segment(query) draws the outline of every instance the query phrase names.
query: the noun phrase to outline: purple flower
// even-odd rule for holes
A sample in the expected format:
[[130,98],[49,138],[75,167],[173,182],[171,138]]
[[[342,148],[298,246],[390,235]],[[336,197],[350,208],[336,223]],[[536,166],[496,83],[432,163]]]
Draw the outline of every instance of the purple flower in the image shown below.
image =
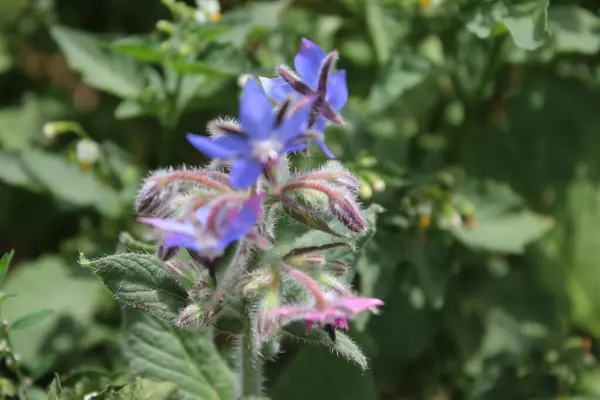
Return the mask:
[[230,180],[233,187],[242,189],[250,187],[255,183],[262,171],[270,168],[275,165],[283,153],[294,151],[298,148],[298,139],[305,134],[311,105],[309,101],[299,107],[287,118],[277,124],[277,116],[270,101],[258,83],[253,79],[249,79],[244,88],[240,102],[239,117],[243,133],[226,133],[218,137],[206,137],[188,133],[187,137],[188,141],[201,152],[211,158],[223,160],[233,160],[230,173]]
[[375,311],[378,307],[384,304],[382,300],[374,298],[344,297],[336,297],[338,298],[329,299],[325,302],[321,301],[317,301],[313,304],[303,305],[293,305],[281,307],[271,311],[271,314],[282,316],[281,323],[284,325],[292,321],[301,320],[305,321],[307,329],[311,329],[313,325],[324,327],[329,324],[335,327],[348,329],[348,320],[353,318],[360,313],[366,311],[371,310]]
[[240,204],[239,198],[228,196],[223,196],[200,208],[193,213],[190,219],[182,221],[170,219],[140,217],[138,221],[151,225],[162,231],[162,244],[164,248],[181,247],[196,251],[209,257],[221,254],[230,244],[247,236],[255,226],[261,212],[261,205],[264,194],[252,196]]
[[[333,73],[333,67],[338,54],[335,50],[327,54],[317,45],[307,39],[302,39],[300,49],[294,60],[294,66],[299,75],[299,78],[285,66],[279,66],[277,70],[280,76],[276,78],[260,78],[267,93],[272,99],[279,103],[289,96],[296,98],[307,97],[315,97],[309,122],[309,128],[323,134],[328,121],[338,124],[342,124],[342,119],[338,113],[348,100],[348,91],[345,71],[341,70]],[[314,140],[329,158],[336,158],[327,147],[323,139],[319,138]]]

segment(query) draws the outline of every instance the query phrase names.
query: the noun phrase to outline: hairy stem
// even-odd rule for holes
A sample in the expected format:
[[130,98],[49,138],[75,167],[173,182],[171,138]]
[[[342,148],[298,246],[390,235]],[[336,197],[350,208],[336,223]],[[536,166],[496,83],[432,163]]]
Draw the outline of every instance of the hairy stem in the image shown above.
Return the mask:
[[248,396],[262,396],[263,372],[263,361],[260,354],[259,342],[256,337],[256,330],[252,325],[253,318],[247,318],[244,331],[240,336],[237,350],[238,364],[238,374],[240,393],[240,398],[244,398]]

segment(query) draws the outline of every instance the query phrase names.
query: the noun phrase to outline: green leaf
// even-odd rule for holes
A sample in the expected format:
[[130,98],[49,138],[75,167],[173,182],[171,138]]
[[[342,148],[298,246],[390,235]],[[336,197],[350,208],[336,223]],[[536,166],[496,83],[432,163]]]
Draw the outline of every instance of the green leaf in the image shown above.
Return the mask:
[[163,262],[154,255],[134,253],[118,253],[89,261],[81,254],[80,263],[83,267],[92,269],[95,274],[100,278],[115,297],[129,307],[141,308],[161,319],[169,322],[173,321],[186,298],[185,293],[177,287],[175,282],[166,272]]
[[473,228],[463,227],[454,229],[453,234],[467,246],[477,249],[494,252],[519,254],[524,252],[526,245],[540,238],[553,227],[554,223],[552,218],[539,215],[523,208],[522,201],[508,186],[486,181],[482,186],[473,186],[466,192],[466,196],[473,202],[476,212],[476,222]]
[[[19,390],[20,399],[25,400],[49,400],[45,391],[37,387],[33,387],[22,386]],[[0,391],[1,393],[1,388]]]
[[[336,346],[332,349],[330,340],[324,332],[314,331],[314,335],[319,335],[324,345],[303,345],[276,381],[269,394],[274,399],[298,400],[327,398],[332,399],[359,400],[378,399],[371,371],[364,371],[367,361],[360,349],[348,336],[340,332],[336,333]],[[360,368],[348,362],[344,357],[356,362],[362,367]],[[339,355],[334,354],[336,351]]]
[[163,61],[165,57],[165,53],[159,49],[160,44],[156,38],[147,36],[129,36],[117,40],[109,44],[108,47],[112,50],[145,62],[159,62]]
[[56,40],[66,57],[70,67],[80,72],[85,82],[95,88],[106,91],[120,97],[129,98],[136,97],[143,90],[145,83],[139,66],[129,57],[119,54],[104,51],[97,39],[87,33],[56,25],[52,27],[50,31],[52,36]]
[[21,161],[25,171],[37,182],[42,185],[56,198],[68,204],[80,207],[93,206],[105,215],[115,217],[121,215],[125,208],[116,192],[105,184],[97,180],[93,174],[83,172],[78,166],[70,163],[62,156],[33,149],[21,153]]
[[[51,309],[55,312],[36,325],[21,329],[17,334],[12,335],[13,346],[22,357],[23,364],[39,373],[52,366],[52,362],[59,354],[76,352],[74,346],[83,334],[95,329],[93,314],[97,303],[101,298],[102,285],[90,275],[86,276],[74,276],[62,259],[56,256],[42,256],[33,262],[18,264],[13,273],[9,275],[4,290],[20,294],[2,304],[2,317],[10,321],[15,321],[19,318],[42,309]],[[60,348],[54,349],[48,342],[58,336],[54,329],[60,329],[60,321],[69,326],[78,327],[76,339],[67,332],[62,333]]]
[[156,246],[151,244],[140,241],[136,239],[130,234],[127,232],[121,232],[119,235],[119,241],[117,249],[117,252],[121,253],[126,252],[139,252],[153,254],[156,252]]
[[151,114],[151,110],[145,107],[139,102],[137,100],[125,99],[119,104],[115,110],[114,114],[115,118],[123,120],[125,119],[129,119],[147,115]]
[[14,255],[14,250],[12,250],[7,253],[3,254],[1,258],[0,259],[0,285],[3,283],[5,278],[8,271],[8,269]]
[[510,2],[505,0],[490,2],[484,2],[470,17],[466,25],[468,30],[481,38],[487,38],[508,31],[517,46],[527,50],[535,50],[544,44],[550,34],[547,22],[547,12],[549,0],[526,0],[518,2]]
[[573,5],[554,6],[548,10],[548,22],[552,35],[551,41],[556,52],[577,53],[595,55],[600,51],[600,18],[595,14],[583,8]]
[[15,321],[9,326],[9,330],[18,330],[27,328],[40,322],[48,317],[53,314],[54,314],[54,310],[50,310],[46,309],[47,310],[40,310],[20,318]]
[[133,383],[126,385],[111,393],[107,397],[108,400],[167,400],[176,398],[177,388],[175,384],[168,382],[159,382],[148,379],[137,378]]
[[419,306],[412,303],[410,297],[410,290],[396,272],[389,278],[393,284],[392,289],[384,299],[385,304],[381,309],[381,313],[370,318],[367,332],[377,344],[378,351],[373,358],[373,369],[380,380],[393,384],[397,380],[397,376],[413,361],[420,356],[435,339],[442,323],[440,312],[435,311],[428,307]]
[[18,155],[2,150],[0,150],[0,180],[10,185],[30,187],[35,187],[35,183],[28,174],[20,162]]
[[396,54],[391,59],[387,66],[380,71],[375,83],[372,88],[368,98],[370,108],[372,112],[380,112],[390,106],[406,92],[423,82],[432,71],[432,66],[431,61],[421,56],[401,54]]
[[226,400],[234,398],[235,388],[232,372],[219,354],[213,342],[211,330],[205,329],[193,329],[182,331],[171,326],[167,326],[157,319],[138,310],[130,309],[125,309],[123,326],[125,354],[134,373],[140,376],[173,383],[178,387],[178,399],[189,400],[221,399]]
[[384,65],[387,63],[390,57],[391,45],[388,35],[385,29],[386,27],[384,23],[384,14],[379,0],[366,0],[365,7],[365,12],[366,20],[373,43],[379,64]]

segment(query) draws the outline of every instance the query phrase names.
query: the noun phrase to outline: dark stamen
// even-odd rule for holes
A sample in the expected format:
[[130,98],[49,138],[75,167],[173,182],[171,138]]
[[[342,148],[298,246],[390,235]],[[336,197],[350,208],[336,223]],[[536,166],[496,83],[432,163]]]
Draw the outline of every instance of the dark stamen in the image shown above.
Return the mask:
[[337,342],[336,341],[336,333],[335,329],[332,324],[326,324],[323,328],[325,332],[327,332],[329,336],[333,343]]
[[281,78],[283,78],[289,86],[296,91],[304,96],[309,96],[313,95],[313,91],[297,77],[283,65],[281,65],[276,69]]
[[332,51],[334,52],[329,53],[323,62],[320,69],[319,76],[318,88],[317,90],[320,95],[325,95],[327,88],[328,81],[334,66],[335,62],[338,57],[337,51]]

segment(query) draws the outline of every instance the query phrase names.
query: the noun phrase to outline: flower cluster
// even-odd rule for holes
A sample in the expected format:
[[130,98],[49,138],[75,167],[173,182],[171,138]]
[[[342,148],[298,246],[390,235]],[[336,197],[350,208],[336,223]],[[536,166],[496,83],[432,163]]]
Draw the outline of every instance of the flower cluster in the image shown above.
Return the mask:
[[[209,136],[187,133],[187,139],[197,150],[214,161],[207,167],[196,169],[183,168],[156,171],[142,184],[136,203],[139,221],[154,227],[159,243],[158,256],[165,261],[167,269],[188,291],[189,305],[183,309],[177,322],[181,325],[212,323],[225,316],[233,316],[252,325],[252,329],[265,342],[277,337],[282,328],[295,321],[303,321],[307,330],[319,325],[335,341],[335,328],[347,329],[349,320],[364,311],[374,311],[384,303],[378,299],[355,297],[349,282],[349,266],[328,254],[333,249],[353,249],[349,235],[361,235],[368,229],[364,214],[357,201],[360,181],[336,161],[330,161],[318,170],[293,172],[289,170],[288,157],[299,152],[305,154],[312,141],[330,158],[335,158],[325,143],[326,124],[343,124],[340,111],[348,99],[345,70],[335,71],[336,52],[326,53],[311,41],[304,39],[293,63],[297,73],[285,66],[277,67],[278,78],[247,79],[242,91],[238,119],[219,119],[208,124]],[[334,241],[323,243],[296,244],[284,251],[278,240],[278,226],[294,219],[308,227],[328,233]],[[179,249],[185,249],[190,257],[179,256]]]

